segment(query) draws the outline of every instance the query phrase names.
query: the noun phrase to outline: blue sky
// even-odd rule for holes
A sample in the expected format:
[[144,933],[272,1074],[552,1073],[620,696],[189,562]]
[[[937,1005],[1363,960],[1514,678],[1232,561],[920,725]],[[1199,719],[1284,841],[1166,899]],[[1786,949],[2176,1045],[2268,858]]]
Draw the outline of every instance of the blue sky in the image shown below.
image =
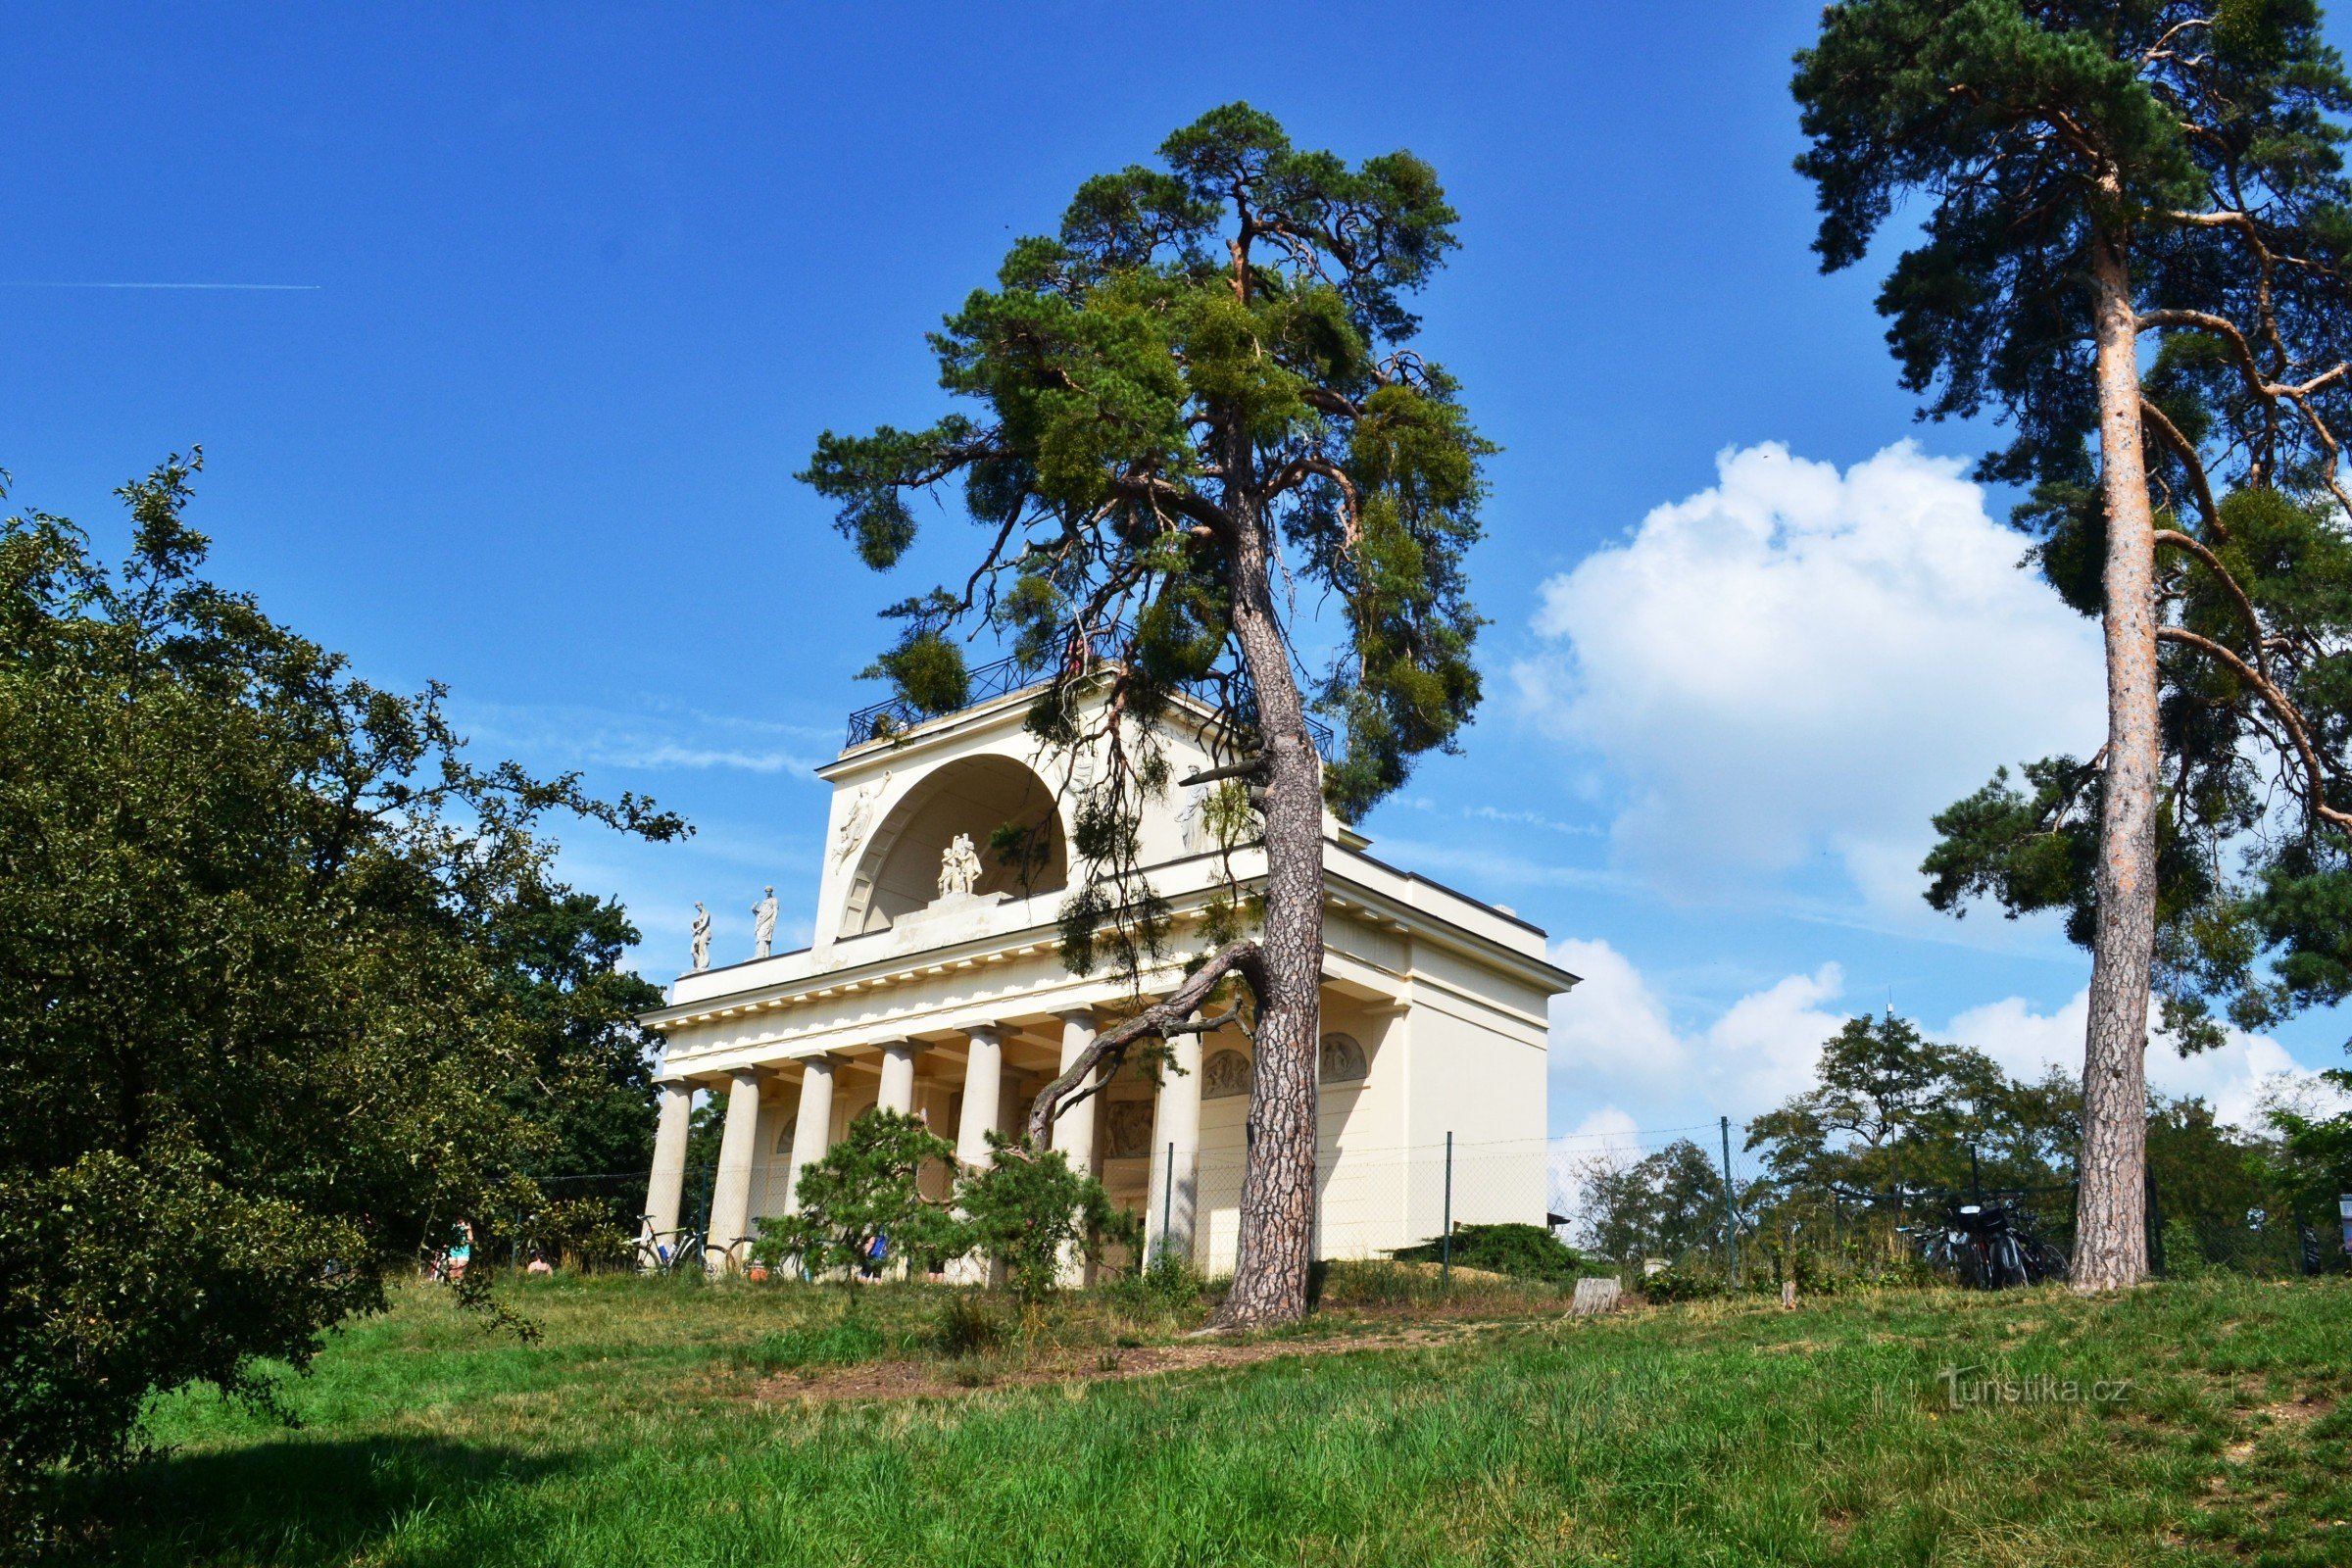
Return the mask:
[[[824,797],[807,769],[832,752],[879,636],[871,612],[949,565],[970,541],[945,516],[906,582],[864,573],[793,474],[821,428],[921,421],[940,406],[922,334],[1088,174],[1128,163],[1210,105],[1244,97],[1350,158],[1404,145],[1437,165],[1461,215],[1462,250],[1425,300],[1425,348],[1459,374],[1496,459],[1488,541],[1474,559],[1491,696],[1477,727],[1364,824],[1380,852],[1535,918],[1594,980],[1558,1011],[1553,1131],[1588,1138],[1766,1108],[1842,1012],[1887,1003],[2017,1060],[2062,1054],[2087,964],[2044,925],[1933,916],[1915,896],[1925,814],[2031,747],[2094,748],[2097,694],[2086,632],[2009,567],[2017,548],[1957,474],[1989,432],[1914,424],[1870,309],[1875,274],[1818,275],[1787,75],[1816,4],[1173,7],[561,8],[18,11],[11,23],[0,317],[15,371],[0,386],[0,455],[19,504],[67,513],[119,540],[110,487],[192,441],[208,454],[196,520],[217,539],[216,573],[389,685],[444,679],[480,748],[660,797],[702,829],[690,846],[654,852],[571,832],[564,862],[580,884],[622,895],[647,930],[647,972],[677,967],[692,901],[713,906],[721,953],[748,944],[749,904],[772,880],[791,925],[812,897]],[[2242,1101],[2267,1067],[2339,1063],[2340,1020],[2314,1020],[2169,1080]],[[53,287],[97,283],[276,284],[272,289]]]

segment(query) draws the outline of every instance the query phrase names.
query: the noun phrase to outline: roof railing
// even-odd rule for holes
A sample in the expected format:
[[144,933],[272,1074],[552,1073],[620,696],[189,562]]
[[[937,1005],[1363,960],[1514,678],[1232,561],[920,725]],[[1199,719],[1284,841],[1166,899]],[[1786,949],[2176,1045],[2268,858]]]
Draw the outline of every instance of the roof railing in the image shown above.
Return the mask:
[[[1046,685],[1051,677],[1039,662],[1014,656],[995,661],[968,671],[963,702],[953,709],[929,710],[901,693],[854,710],[849,716],[844,750],[894,737],[929,720],[1002,697]],[[1106,662],[1108,657],[1096,651],[1102,645],[1123,643],[1128,629],[1122,621],[1101,629],[1086,637],[1088,666]],[[1336,736],[1330,725],[1310,714],[1304,719],[1321,755],[1328,760]],[[1212,682],[1183,682],[1180,689],[1218,708],[1223,697]],[[1240,694],[1253,708],[1246,672],[1238,684]]]

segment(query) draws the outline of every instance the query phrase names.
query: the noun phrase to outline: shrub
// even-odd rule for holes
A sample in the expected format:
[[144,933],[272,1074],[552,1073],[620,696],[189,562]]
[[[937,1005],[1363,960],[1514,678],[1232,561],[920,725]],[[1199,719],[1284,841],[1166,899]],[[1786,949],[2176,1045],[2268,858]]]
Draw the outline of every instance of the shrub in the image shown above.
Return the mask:
[[2165,1277],[2177,1280],[2193,1280],[2203,1278],[2213,1272],[2201,1239],[2194,1225],[2185,1217],[2176,1215],[2163,1222],[2161,1243]]
[[[1560,1241],[1545,1227],[1520,1223],[1457,1224],[1453,1233],[1450,1261],[1455,1265],[1563,1286],[1586,1274],[1614,1274],[1614,1267],[1594,1263]],[[1443,1238],[1395,1250],[1391,1255],[1402,1262],[1439,1262],[1445,1254]]]
[[1072,1254],[1098,1262],[1112,1246],[1135,1246],[1141,1233],[1135,1217],[1113,1207],[1098,1179],[1072,1168],[1060,1151],[1038,1152],[1027,1143],[992,1131],[986,1134],[992,1157],[989,1166],[967,1173],[957,1185],[956,1201],[965,1214],[971,1242],[1005,1271],[1007,1285],[1021,1301],[1033,1303],[1047,1298],[1057,1287],[1064,1260]]
[[1705,1259],[1684,1259],[1659,1272],[1647,1276],[1639,1283],[1643,1298],[1657,1302],[1677,1302],[1719,1298],[1732,1294],[1720,1263]]

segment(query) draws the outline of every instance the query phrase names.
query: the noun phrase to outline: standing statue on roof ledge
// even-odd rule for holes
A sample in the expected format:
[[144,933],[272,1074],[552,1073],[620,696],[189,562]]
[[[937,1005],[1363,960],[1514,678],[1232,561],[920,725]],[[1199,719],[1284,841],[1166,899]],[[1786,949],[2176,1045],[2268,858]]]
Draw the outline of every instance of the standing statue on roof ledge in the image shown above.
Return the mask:
[[770,956],[777,913],[777,903],[772,885],[765,888],[763,899],[754,906],[752,911],[755,916],[755,958],[765,958]]
[[692,928],[692,968],[701,971],[709,968],[711,925],[710,913],[699,900],[695,906],[696,913]]

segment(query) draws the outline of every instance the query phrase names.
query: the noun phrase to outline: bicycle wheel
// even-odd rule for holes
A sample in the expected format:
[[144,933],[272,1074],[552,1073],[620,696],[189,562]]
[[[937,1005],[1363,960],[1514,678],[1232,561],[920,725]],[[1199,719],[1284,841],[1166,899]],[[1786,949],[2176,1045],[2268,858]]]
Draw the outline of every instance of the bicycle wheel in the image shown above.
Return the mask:
[[2054,1243],[2041,1242],[2034,1246],[2029,1262],[2033,1277],[2038,1283],[2067,1281],[2069,1275],[2070,1261],[2066,1249]]

